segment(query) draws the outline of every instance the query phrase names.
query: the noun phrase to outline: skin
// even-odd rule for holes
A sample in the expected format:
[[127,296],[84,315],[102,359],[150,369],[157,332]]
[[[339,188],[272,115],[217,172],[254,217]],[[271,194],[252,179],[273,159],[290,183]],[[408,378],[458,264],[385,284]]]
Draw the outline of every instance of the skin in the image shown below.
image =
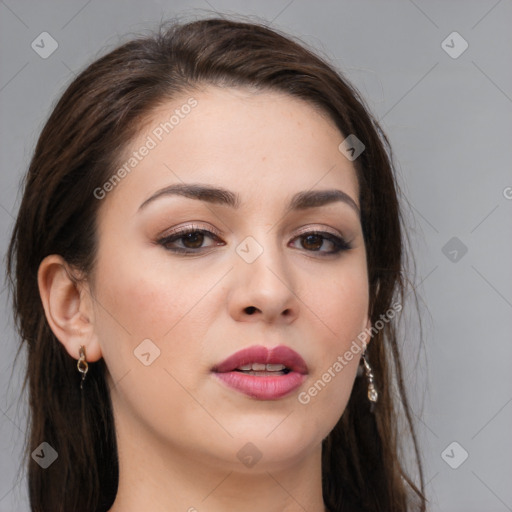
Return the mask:
[[[192,95],[198,103],[102,201],[98,219],[98,256],[94,272],[76,286],[70,278],[71,270],[58,254],[43,260],[39,270],[40,292],[50,326],[72,357],[78,358],[80,344],[85,346],[89,363],[104,357],[108,368],[118,442],[120,466],[119,491],[110,512],[155,511],[266,511],[271,512],[324,511],[321,482],[321,443],[339,420],[350,396],[360,356],[356,356],[307,404],[299,403],[298,394],[309,389],[369,325],[366,253],[358,212],[343,201],[292,213],[284,207],[295,192],[338,188],[358,203],[358,185],[353,165],[337,148],[344,137],[332,122],[311,105],[280,93],[208,87],[159,106],[129,151],[140,149],[154,128]],[[310,369],[306,381],[292,394],[278,400],[258,401],[226,386],[211,373],[212,367],[238,350],[254,345],[276,346],[284,344],[301,354]],[[240,195],[240,209],[178,196],[162,196],[139,210],[140,205],[160,188],[183,182],[220,186]],[[172,229],[191,225],[220,232],[218,240],[205,236],[202,242],[179,239],[166,248],[156,242]],[[334,246],[326,239],[306,240],[297,233],[302,228],[321,230],[343,237],[352,248],[329,256]],[[161,355],[146,367],[133,353],[146,338],[159,348]],[[254,262],[248,263],[235,250],[250,235],[264,250]],[[253,467],[246,467],[236,455],[250,441],[262,456]],[[174,254],[168,247],[193,247],[194,255]]]

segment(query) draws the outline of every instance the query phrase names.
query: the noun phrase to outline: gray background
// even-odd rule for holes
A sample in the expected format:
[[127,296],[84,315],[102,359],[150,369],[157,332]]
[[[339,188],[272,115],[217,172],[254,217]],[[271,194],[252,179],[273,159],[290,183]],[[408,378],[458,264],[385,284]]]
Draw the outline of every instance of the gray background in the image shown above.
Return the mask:
[[[318,1],[294,0],[264,1],[206,0],[188,1],[24,1],[0,0],[0,106],[1,110],[0,241],[3,254],[19,203],[19,180],[25,171],[36,140],[51,107],[77,71],[131,34],[155,27],[160,20],[177,15],[200,16],[216,11],[256,16],[289,33],[298,36],[331,59],[359,89],[391,139],[409,219],[409,231],[417,264],[414,282],[421,301],[425,345],[420,351],[417,320],[412,319],[405,334],[409,373],[408,382],[423,455],[431,511],[497,512],[512,510],[512,373],[509,366],[512,361],[512,171],[512,4],[511,0],[469,1]],[[4,327],[0,352],[0,512],[28,510],[24,476],[19,473],[21,452],[26,426],[26,399],[19,396],[24,356],[14,365],[17,344],[6,291],[2,288],[1,316]],[[58,49],[46,59],[41,58],[30,45],[45,30],[58,42]],[[455,59],[444,50],[441,43],[455,30],[470,46]],[[451,53],[461,51],[462,39],[447,39]],[[463,463],[464,450],[470,455]]]

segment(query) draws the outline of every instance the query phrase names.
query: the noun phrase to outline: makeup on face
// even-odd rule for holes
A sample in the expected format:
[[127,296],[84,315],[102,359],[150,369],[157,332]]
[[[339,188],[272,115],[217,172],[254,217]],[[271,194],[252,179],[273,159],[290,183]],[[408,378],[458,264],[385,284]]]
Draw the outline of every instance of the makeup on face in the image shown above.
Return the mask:
[[307,377],[308,369],[305,361],[296,351],[284,345],[280,345],[271,349],[262,345],[245,348],[233,354],[212,369],[215,376],[227,386],[238,392],[242,393],[259,400],[275,400],[285,397],[297,389]]

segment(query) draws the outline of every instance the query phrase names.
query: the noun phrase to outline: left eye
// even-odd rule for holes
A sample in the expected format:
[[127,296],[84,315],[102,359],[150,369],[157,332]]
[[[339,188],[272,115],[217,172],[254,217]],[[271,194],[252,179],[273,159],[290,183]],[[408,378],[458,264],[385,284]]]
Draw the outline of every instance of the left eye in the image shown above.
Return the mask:
[[[179,231],[158,240],[158,243],[168,250],[175,253],[196,254],[201,250],[215,245],[219,246],[224,244],[217,235],[208,230],[196,228],[190,229]],[[325,254],[336,254],[342,251],[348,250],[352,247],[343,239],[330,233],[318,231],[309,231],[301,234],[292,240],[295,243],[300,240],[302,248],[310,252],[317,252]],[[209,238],[216,243],[204,246],[205,238]],[[324,246],[326,242],[332,248],[329,250],[321,250]],[[180,240],[182,247],[175,245]],[[301,249],[294,244],[295,248]]]
[[[309,232],[303,233],[294,240],[301,240],[301,246],[309,251],[326,253],[327,254],[335,254],[349,249],[352,247],[343,239],[330,233],[318,231],[313,231]],[[320,251],[320,250],[326,241],[331,245],[332,249],[327,251]]]

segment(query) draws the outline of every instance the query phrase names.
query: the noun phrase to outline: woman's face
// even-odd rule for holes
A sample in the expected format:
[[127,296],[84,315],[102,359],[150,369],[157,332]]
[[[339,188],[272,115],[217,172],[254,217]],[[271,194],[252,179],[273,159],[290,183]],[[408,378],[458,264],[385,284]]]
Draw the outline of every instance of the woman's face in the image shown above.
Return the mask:
[[[95,332],[110,374],[109,378],[118,434],[162,455],[167,453],[231,469],[249,467],[247,455],[262,468],[284,467],[313,452],[338,421],[349,399],[360,356],[348,361],[344,355],[368,324],[368,285],[365,248],[358,210],[358,186],[353,165],[337,148],[345,137],[310,105],[283,94],[210,87],[160,106],[125,156],[125,172],[120,171],[102,201],[98,219],[98,254],[93,283]],[[223,191],[203,191],[199,196],[168,187],[190,185]],[[311,199],[310,194],[322,191],[341,191],[327,196],[331,200]],[[235,353],[254,349],[221,365]]]

